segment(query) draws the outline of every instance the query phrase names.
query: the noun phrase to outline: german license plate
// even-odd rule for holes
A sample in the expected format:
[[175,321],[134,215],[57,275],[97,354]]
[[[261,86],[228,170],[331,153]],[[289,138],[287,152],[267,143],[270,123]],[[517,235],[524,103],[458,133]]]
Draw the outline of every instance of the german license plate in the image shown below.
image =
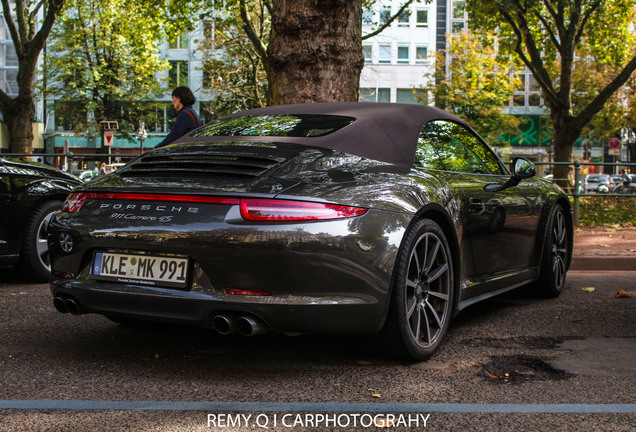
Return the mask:
[[105,280],[111,280],[124,283],[132,283],[180,288],[185,288],[188,278],[188,259],[175,257],[127,254],[104,252],[95,252],[92,273],[95,278]]

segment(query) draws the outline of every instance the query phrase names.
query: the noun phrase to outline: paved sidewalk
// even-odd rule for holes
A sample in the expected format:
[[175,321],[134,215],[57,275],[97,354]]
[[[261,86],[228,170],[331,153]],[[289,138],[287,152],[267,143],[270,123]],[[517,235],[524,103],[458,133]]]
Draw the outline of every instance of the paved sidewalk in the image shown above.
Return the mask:
[[570,270],[636,271],[636,227],[575,227],[573,260]]

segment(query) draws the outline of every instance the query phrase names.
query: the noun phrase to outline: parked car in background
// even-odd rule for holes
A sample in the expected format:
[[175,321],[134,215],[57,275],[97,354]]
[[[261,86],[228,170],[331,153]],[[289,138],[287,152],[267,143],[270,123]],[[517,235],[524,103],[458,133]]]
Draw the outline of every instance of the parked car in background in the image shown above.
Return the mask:
[[47,281],[50,274],[50,266],[47,241],[48,222],[53,214],[61,209],[64,200],[74,187],[81,185],[82,181],[72,175],[40,163],[0,157],[0,264],[15,264],[27,275],[38,281]]
[[581,193],[608,193],[610,190],[610,180],[608,175],[602,174],[590,174],[586,175],[581,183],[580,190]]
[[73,171],[72,174],[77,177],[84,182],[91,180],[91,179],[99,176],[99,172],[95,170],[85,170],[81,171]]
[[619,187],[623,184],[623,180],[622,175],[618,174],[613,174],[609,176],[610,185],[609,183],[609,185],[610,191],[613,192]]
[[223,334],[238,332],[247,336],[269,331],[376,334],[388,353],[408,359],[427,359],[441,342],[455,313],[478,301],[533,282],[535,291],[554,298],[562,292],[571,259],[573,232],[570,202],[561,189],[536,175],[533,163],[517,157],[508,168],[466,122],[449,113],[423,105],[368,103],[317,103],[269,107],[232,114],[191,132],[170,145],[149,151],[110,175],[89,182],[69,196],[62,211],[54,216],[48,235],[52,264],[51,289],[55,308],[65,314],[98,313],[116,322],[159,321],[211,327]]

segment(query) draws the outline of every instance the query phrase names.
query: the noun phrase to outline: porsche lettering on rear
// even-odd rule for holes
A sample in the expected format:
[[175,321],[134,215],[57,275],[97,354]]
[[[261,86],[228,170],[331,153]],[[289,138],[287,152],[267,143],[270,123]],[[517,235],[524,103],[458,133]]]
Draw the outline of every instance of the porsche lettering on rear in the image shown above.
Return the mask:
[[195,214],[199,212],[199,207],[164,205],[138,204],[122,203],[102,203],[99,209],[109,209],[123,211],[135,210],[144,211],[180,213],[193,213]]

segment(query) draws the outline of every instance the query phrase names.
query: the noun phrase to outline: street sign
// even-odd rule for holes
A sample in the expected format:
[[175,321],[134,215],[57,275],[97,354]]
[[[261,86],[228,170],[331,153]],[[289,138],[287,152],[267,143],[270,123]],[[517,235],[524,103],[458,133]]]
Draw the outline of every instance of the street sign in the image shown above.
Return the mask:
[[612,148],[608,149],[608,155],[611,156],[620,156],[621,154],[621,150],[619,149]]
[[610,149],[620,149],[621,145],[621,141],[617,138],[612,138],[611,140],[610,138],[608,145]]
[[104,131],[104,146],[110,147],[113,146],[114,140],[114,131]]

